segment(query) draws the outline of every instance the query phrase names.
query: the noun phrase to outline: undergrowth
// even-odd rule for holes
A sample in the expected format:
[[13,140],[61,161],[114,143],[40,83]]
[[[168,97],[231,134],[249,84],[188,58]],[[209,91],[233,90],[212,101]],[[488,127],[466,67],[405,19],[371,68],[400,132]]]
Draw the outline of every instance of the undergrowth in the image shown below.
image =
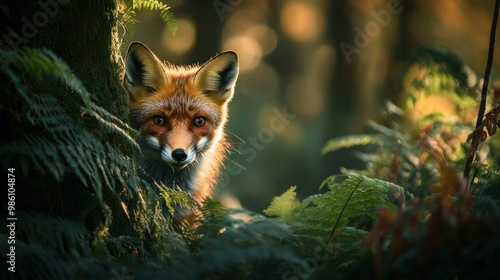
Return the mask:
[[[464,163],[467,136],[473,128],[465,112],[474,112],[476,84],[467,82],[477,78],[456,55],[440,50],[418,50],[401,77],[402,90],[408,95],[402,109],[391,103],[386,106],[387,122],[383,124],[370,123],[364,134],[345,136],[328,141],[322,153],[334,153],[340,149],[351,149],[366,165],[362,170],[348,170],[326,178],[315,195],[299,200],[293,187],[274,199],[262,215],[243,210],[226,210],[217,201],[207,200],[200,206],[199,227],[192,228],[186,224],[175,225],[164,213],[165,209],[173,216],[176,206],[194,207],[192,200],[180,191],[159,186],[160,196],[148,183],[136,160],[138,148],[134,140],[136,132],[120,119],[94,103],[92,96],[64,62],[49,50],[25,48],[17,50],[0,50],[0,90],[3,101],[0,105],[0,121],[4,129],[0,138],[0,163],[3,170],[14,167],[18,178],[16,213],[16,275],[2,269],[2,279],[85,279],[148,279],[391,279],[395,278],[416,279],[493,278],[500,274],[500,203],[499,142],[486,138],[479,148],[473,171],[475,175],[471,183],[464,180],[458,171]],[[437,95],[451,104],[447,112],[425,111],[419,101]],[[496,101],[492,100],[489,129],[499,124]],[[136,8],[159,9],[167,13],[167,7],[135,1]],[[0,246],[2,252],[9,251],[9,245],[3,241]],[[9,234],[4,227],[0,232],[4,241]]]

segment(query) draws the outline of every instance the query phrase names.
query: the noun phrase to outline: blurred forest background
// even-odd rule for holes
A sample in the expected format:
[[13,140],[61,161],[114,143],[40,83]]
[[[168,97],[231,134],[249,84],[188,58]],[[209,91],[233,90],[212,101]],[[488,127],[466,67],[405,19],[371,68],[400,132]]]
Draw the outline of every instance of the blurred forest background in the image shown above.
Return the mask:
[[[375,0],[319,0],[315,1],[225,0],[201,1],[174,0],[163,2],[171,6],[179,25],[178,33],[172,37],[166,25],[156,13],[143,10],[137,13],[138,24],[134,34],[128,34],[123,45],[123,53],[131,41],[142,41],[161,59],[176,64],[202,63],[222,50],[236,50],[240,59],[240,73],[235,96],[230,106],[230,118],[228,128],[233,148],[218,188],[219,193],[233,193],[245,208],[259,212],[268,205],[273,197],[282,193],[295,184],[300,198],[317,192],[319,183],[327,176],[339,173],[342,167],[354,168],[361,163],[351,153],[342,151],[320,156],[321,151],[327,141],[333,137],[362,132],[369,119],[384,123],[383,107],[387,100],[403,107],[406,93],[402,84],[402,68],[414,50],[423,46],[440,46],[451,50],[460,56],[476,74],[483,75],[486,58],[493,6],[492,1],[421,0],[417,1]],[[442,100],[429,99],[429,104],[420,106],[419,110],[448,111],[448,104]],[[283,125],[276,129],[271,122],[278,116],[281,111]],[[493,66],[493,78],[497,77],[500,65],[498,59]],[[470,114],[470,123],[475,123],[475,114]]]

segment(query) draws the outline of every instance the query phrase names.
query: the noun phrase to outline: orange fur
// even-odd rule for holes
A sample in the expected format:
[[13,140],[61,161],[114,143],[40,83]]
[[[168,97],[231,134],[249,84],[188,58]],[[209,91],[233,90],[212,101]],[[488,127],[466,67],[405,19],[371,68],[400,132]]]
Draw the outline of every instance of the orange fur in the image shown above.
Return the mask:
[[[233,95],[238,72],[238,61],[235,52],[224,52],[200,66],[175,66],[162,62],[143,44],[136,42],[131,44],[127,53],[126,66],[126,74],[124,78],[124,85],[129,95],[130,118],[132,126],[140,132],[138,140],[142,153],[140,160],[142,167],[157,182],[162,182],[168,187],[177,187],[188,192],[199,202],[212,195],[213,188],[225,157],[225,153],[229,146],[224,131],[228,113],[228,104]],[[176,213],[176,219],[191,215],[188,213]]]

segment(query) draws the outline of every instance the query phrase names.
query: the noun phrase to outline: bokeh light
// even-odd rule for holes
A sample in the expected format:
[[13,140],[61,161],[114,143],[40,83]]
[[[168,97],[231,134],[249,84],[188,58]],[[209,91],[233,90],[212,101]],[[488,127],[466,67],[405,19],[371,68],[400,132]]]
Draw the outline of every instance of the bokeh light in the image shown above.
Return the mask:
[[167,26],[164,27],[161,41],[163,46],[169,53],[173,53],[179,55],[185,54],[187,52],[194,46],[196,39],[196,28],[194,24],[191,20],[185,19],[178,19],[178,24],[179,28],[176,36],[171,36],[171,35]]
[[260,45],[254,38],[244,35],[232,37],[225,42],[223,46],[223,50],[233,50],[237,52],[239,57],[240,68],[240,72],[243,73],[251,70],[256,67],[260,60],[262,55],[262,50]]
[[245,36],[246,35],[252,38],[259,44],[261,49],[262,55],[266,55],[276,49],[278,41],[276,33],[272,29],[265,25],[253,25],[245,32]]
[[283,30],[287,36],[294,40],[301,42],[306,42],[318,39],[319,35],[323,32],[324,26],[323,14],[318,11],[316,7],[311,4],[303,2],[292,1],[285,4],[282,10],[280,19]]
[[[380,30],[366,37],[366,47],[360,47],[359,42],[364,40],[355,30],[364,31],[368,23],[378,24],[393,0],[310,1],[306,0],[273,1],[269,0],[235,1],[220,1],[224,11],[215,10],[213,1],[195,1],[175,0],[169,4],[179,23],[177,36],[171,36],[163,21],[154,13],[140,11],[140,23],[132,40],[142,41],[151,48],[160,59],[180,64],[202,63],[217,53],[231,49],[238,53],[240,70],[234,97],[230,104],[229,120],[227,127],[235,147],[250,137],[255,137],[268,126],[275,108],[296,115],[283,131],[276,133],[272,141],[256,153],[255,159],[248,161],[236,152],[228,156],[229,161],[234,160],[246,169],[231,177],[225,190],[237,193],[243,206],[258,211],[267,206],[274,195],[279,195],[291,185],[298,185],[300,191],[317,191],[317,185],[327,176],[354,162],[347,156],[319,155],[325,144],[335,136],[363,132],[368,119],[377,122],[385,117],[382,106],[389,99],[397,106],[404,107],[409,89],[427,74],[424,68],[410,68],[404,76],[405,62],[416,48],[436,44],[443,44],[458,54],[475,73],[483,73],[492,11],[486,1],[400,1],[401,12],[391,14],[387,25],[379,24]],[[409,108],[404,108],[412,120],[428,113],[455,114],[455,102],[446,98],[447,93],[434,96],[416,94],[417,101]],[[358,48],[348,60],[342,43]],[[480,84],[480,79],[472,74],[466,78],[469,85]],[[462,118],[469,118],[469,113],[459,107]],[[494,64],[497,70],[499,63],[495,60]]]

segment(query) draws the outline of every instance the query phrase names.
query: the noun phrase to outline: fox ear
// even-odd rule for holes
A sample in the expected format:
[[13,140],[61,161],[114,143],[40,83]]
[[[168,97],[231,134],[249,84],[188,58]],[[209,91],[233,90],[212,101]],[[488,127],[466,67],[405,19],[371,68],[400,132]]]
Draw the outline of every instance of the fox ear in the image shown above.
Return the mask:
[[196,87],[200,90],[221,102],[227,102],[232,98],[236,81],[239,73],[238,58],[236,53],[232,51],[228,51],[220,54],[211,59],[201,66],[197,73],[196,73],[194,82]]
[[161,85],[166,82],[166,76],[161,62],[145,45],[139,42],[134,42],[129,45],[126,57],[126,73],[124,79],[124,85],[133,101],[134,100],[141,97],[146,94],[150,94],[156,92]]

